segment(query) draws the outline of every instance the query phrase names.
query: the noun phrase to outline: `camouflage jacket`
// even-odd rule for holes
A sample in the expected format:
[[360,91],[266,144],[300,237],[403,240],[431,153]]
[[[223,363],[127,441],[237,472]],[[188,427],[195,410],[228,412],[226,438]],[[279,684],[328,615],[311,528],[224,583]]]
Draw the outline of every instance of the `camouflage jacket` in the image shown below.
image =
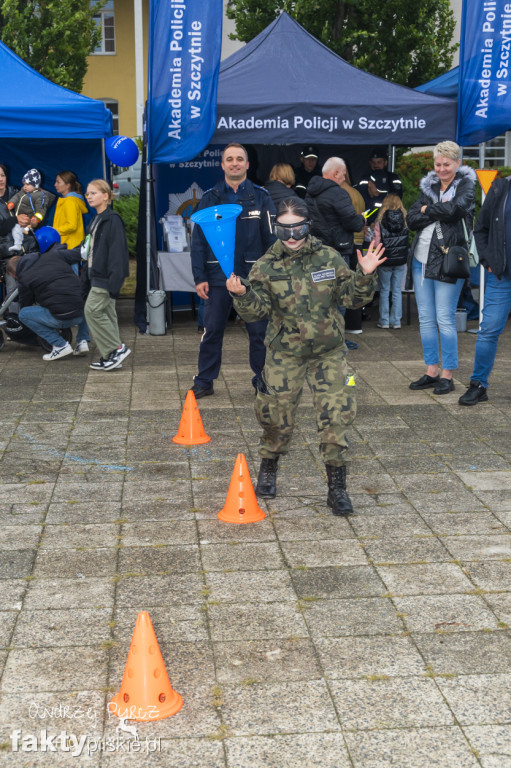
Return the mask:
[[350,271],[340,253],[311,237],[297,253],[290,252],[279,240],[252,267],[248,280],[241,280],[248,290],[244,296],[233,296],[235,309],[244,320],[249,322],[269,318],[265,342],[268,347],[301,357],[318,355],[344,344],[344,320],[338,307],[359,308],[370,301],[377,287],[377,274],[365,275],[358,265],[356,272]]

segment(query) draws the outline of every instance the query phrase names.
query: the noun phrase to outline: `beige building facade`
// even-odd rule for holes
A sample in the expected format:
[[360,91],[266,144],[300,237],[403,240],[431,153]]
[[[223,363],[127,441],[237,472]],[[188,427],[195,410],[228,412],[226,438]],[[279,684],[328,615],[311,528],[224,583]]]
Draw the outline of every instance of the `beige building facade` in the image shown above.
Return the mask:
[[[102,41],[97,51],[88,57],[88,68],[82,91],[83,95],[104,101],[112,111],[114,118],[114,132],[132,137],[141,134],[141,125],[140,118],[147,95],[148,18],[149,0],[108,0],[96,20],[102,31]],[[229,33],[234,32],[234,23],[226,18],[224,12],[222,43],[222,60],[242,46],[241,42],[229,40]],[[139,67],[139,81],[137,90],[137,62]]]

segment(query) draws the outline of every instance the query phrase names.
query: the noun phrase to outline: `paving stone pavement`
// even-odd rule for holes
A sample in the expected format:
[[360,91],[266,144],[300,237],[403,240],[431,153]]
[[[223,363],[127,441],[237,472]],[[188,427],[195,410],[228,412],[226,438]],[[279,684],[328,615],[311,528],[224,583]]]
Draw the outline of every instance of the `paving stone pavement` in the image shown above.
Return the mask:
[[[100,373],[88,368],[91,356],[43,363],[40,351],[7,343],[0,354],[0,764],[8,766],[109,766],[140,765],[212,768],[511,768],[511,333],[502,337],[488,402],[469,409],[456,404],[470,376],[475,335],[459,335],[461,362],[454,393],[441,397],[409,390],[408,383],[423,373],[417,320],[399,330],[377,330],[375,309],[347,359],[357,381],[358,415],[351,433],[349,489],[357,514],[348,519],[334,518],[326,506],[326,478],[319,456],[310,392],[304,392],[292,451],[280,462],[278,498],[261,504],[268,516],[259,523],[239,526],[219,522],[237,453],[245,453],[253,480],[257,476],[259,430],[253,411],[246,336],[239,323],[228,325],[222,373],[213,395],[198,402],[210,444],[184,448],[172,442],[195,367],[200,334],[183,312],[165,337],[140,336],[131,322],[132,302],[120,303],[123,339],[134,350],[118,372]],[[184,697],[184,708],[172,718],[138,725],[139,747],[107,712],[107,703],[120,686],[137,613],[144,609],[150,614],[173,687]],[[83,742],[81,754],[73,742],[51,740],[42,752],[41,731],[49,738],[62,732]]]

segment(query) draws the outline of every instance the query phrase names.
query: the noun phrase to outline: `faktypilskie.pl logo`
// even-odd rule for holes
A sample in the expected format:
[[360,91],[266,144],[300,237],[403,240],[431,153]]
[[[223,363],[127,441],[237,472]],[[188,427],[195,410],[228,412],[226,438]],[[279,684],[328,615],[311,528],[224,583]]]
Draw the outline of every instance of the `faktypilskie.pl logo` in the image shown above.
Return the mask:
[[[47,706],[38,702],[31,702],[29,709],[29,716],[34,722],[34,728],[26,731],[15,729],[9,734],[12,751],[26,753],[36,752],[51,753],[63,752],[75,757],[103,752],[138,753],[147,754],[161,750],[161,739],[157,737],[139,737],[136,725],[127,723],[127,717],[119,718],[111,715],[107,708],[107,720],[116,724],[115,735],[95,735],[91,733],[79,733],[80,726],[87,730],[100,728],[96,709],[64,704]],[[36,720],[44,721],[44,727],[37,728]],[[72,721],[66,727],[62,727],[64,720]],[[45,722],[58,719],[58,724]]]

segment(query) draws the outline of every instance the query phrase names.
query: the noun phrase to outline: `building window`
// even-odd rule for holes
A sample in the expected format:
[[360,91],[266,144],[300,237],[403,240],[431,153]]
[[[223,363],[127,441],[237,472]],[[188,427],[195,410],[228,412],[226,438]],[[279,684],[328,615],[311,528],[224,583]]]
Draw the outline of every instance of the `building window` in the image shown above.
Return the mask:
[[[101,41],[93,52],[93,55],[111,55],[116,53],[115,34],[114,0],[107,0],[103,7],[94,15],[94,19],[101,32]],[[94,7],[96,4],[95,0],[90,0],[90,7]]]
[[112,131],[113,135],[119,135],[119,119],[118,100],[108,98],[100,99],[111,112],[113,120],[112,127]]
[[[484,143],[483,153],[484,165],[485,168],[496,168],[509,165],[509,138],[510,132],[494,138]],[[479,145],[468,147],[463,147],[463,154],[464,158],[468,158],[481,163],[481,155]]]

